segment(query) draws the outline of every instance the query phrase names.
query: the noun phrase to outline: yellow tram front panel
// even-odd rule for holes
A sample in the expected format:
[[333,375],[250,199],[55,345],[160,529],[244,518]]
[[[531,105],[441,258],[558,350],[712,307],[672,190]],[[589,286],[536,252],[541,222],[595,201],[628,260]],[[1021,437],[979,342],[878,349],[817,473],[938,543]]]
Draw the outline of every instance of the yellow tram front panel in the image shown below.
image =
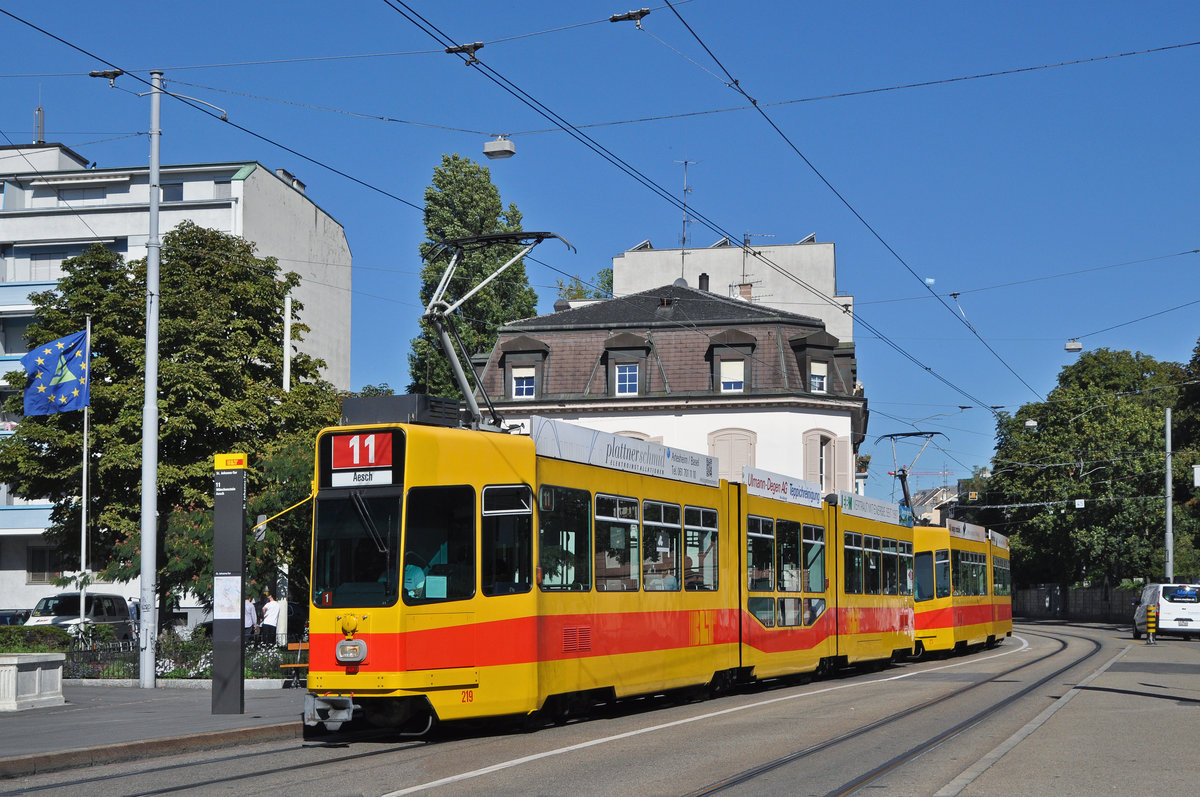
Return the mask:
[[832,588],[829,521],[819,485],[746,466],[742,484],[732,485],[740,510],[737,517],[740,528],[741,570],[730,574],[741,596],[742,664],[761,679],[815,671],[823,661],[835,654],[837,633]]
[[314,514],[313,604],[311,608],[309,690],[318,695],[350,696],[369,713],[384,699],[425,698],[441,720],[526,712],[537,709],[537,594],[534,590],[533,529],[534,449],[529,438],[432,426],[393,424],[328,429],[317,436],[318,492]]
[[539,527],[538,623],[540,699],[604,690],[618,697],[709,683],[715,673],[737,667],[736,612],[728,580],[736,558],[725,484],[695,484],[539,456],[537,466]]
[[886,659],[906,655],[912,651],[914,635],[913,588],[913,528],[900,522],[900,509],[897,505],[846,492],[838,491],[833,551],[836,558],[835,585],[838,655],[848,663]]

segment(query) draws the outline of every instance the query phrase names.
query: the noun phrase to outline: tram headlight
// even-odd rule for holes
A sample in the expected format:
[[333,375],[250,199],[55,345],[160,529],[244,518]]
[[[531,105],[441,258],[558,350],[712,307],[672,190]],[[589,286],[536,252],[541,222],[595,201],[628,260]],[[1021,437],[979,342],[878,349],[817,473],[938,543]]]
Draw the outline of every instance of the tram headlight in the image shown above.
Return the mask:
[[339,664],[352,665],[363,663],[367,656],[367,645],[365,641],[361,639],[343,639],[336,644],[335,651],[335,658]]

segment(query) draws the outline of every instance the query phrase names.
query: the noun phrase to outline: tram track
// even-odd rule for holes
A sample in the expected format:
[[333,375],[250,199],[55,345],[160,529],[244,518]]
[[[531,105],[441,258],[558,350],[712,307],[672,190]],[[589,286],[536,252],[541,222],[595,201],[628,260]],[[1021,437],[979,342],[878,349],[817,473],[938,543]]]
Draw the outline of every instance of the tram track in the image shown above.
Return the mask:
[[[133,771],[62,781],[41,787],[27,784],[19,790],[0,792],[0,796],[58,791],[64,793],[97,789],[109,793],[166,794],[214,787],[246,780],[230,771],[248,764],[258,776],[306,770],[319,780],[325,771],[338,771],[356,762],[381,761],[389,764],[388,756],[403,756],[417,748],[464,738],[475,738],[477,734],[443,727],[432,739],[389,745],[382,749],[349,751],[318,760],[297,761],[281,766],[277,763],[316,748],[333,748],[359,742],[394,741],[395,737],[384,733],[362,732],[351,735],[337,735],[321,741],[217,756],[156,766],[145,766]],[[689,795],[717,794],[752,782],[776,770],[877,731],[946,703],[952,698],[981,689],[1062,654],[1070,645],[1062,636],[1090,642],[1092,649],[1019,691],[994,702],[964,720],[832,790],[829,794],[852,794],[982,721],[1006,706],[1092,658],[1101,648],[1098,642],[1082,635],[1045,633],[1029,630],[1022,634],[1053,640],[1056,649],[947,693],[870,722],[852,730],[694,790]],[[197,776],[184,784],[162,784],[156,788],[126,788],[140,778],[153,778],[167,771],[195,770]],[[685,719],[622,734],[627,736],[664,729],[693,721]],[[900,676],[861,682],[863,686],[902,677],[921,677],[920,671]],[[438,787],[435,782],[402,789],[404,793]],[[577,749],[605,743],[605,739],[596,739],[573,746]],[[522,765],[519,760],[492,769]],[[204,773],[204,767],[216,767],[223,771]],[[484,773],[463,773],[462,778],[469,779]],[[253,766],[255,759],[267,763],[261,769]]]
[[1035,631],[1024,631],[1028,635],[1051,639],[1059,645],[1057,649],[956,690],[927,700],[821,742],[773,759],[688,793],[685,797],[701,797],[720,793],[752,782],[768,774],[822,752],[866,736],[880,729],[918,715],[950,700],[1003,680],[1012,675],[1061,655],[1070,646],[1059,637],[1069,637],[1090,643],[1090,650],[1018,691],[993,702],[966,719],[910,748],[898,755],[826,793],[826,797],[840,797],[853,794],[989,718],[1016,700],[1024,697],[1095,656],[1102,648],[1101,642],[1086,636],[1075,634],[1052,635]]

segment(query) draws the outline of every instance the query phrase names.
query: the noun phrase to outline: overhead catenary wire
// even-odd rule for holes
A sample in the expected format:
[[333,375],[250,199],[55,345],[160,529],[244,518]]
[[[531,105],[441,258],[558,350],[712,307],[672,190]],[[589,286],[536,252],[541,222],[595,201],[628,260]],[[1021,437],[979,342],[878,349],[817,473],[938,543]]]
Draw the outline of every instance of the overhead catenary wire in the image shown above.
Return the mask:
[[962,322],[1001,364],[1036,396],[1042,398],[1041,394],[1002,357],[995,349],[965,318],[954,314],[953,310],[912,268],[908,263],[875,228],[824,175],[775,122],[729,71],[668,0],[666,4],[728,78],[728,86],[749,100],[759,114],[816,176],[889,253],[916,279],[922,283],[925,287],[944,308]]
[[[507,93],[540,115],[558,125],[573,138],[661,198],[679,209],[684,205],[672,192],[648,177],[492,68],[475,53],[469,55],[459,52],[458,57]],[[401,0],[382,0],[391,8],[419,29],[451,51],[458,46],[456,41]],[[885,344],[948,387],[974,403],[983,406],[987,404],[927,365],[856,315],[856,320],[878,335]],[[747,252],[788,279],[812,292],[828,304],[844,311],[842,305],[791,273],[749,246],[744,246]],[[697,221],[720,235],[735,240],[739,238],[690,205],[688,209]]]

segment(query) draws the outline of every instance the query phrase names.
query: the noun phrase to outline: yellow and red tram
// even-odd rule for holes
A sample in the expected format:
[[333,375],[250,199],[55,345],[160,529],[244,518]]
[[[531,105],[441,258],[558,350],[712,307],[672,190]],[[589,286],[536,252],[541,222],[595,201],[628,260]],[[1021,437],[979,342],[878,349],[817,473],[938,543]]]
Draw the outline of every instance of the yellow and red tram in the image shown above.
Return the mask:
[[885,661],[914,649],[913,528],[901,522],[897,506],[850,494],[822,497],[819,486],[748,467],[737,484],[718,479],[715,458],[536,418],[528,435],[510,435],[422,424],[372,422],[326,429],[317,438],[308,689],[304,722],[333,729],[354,718],[418,733],[437,720],[565,712],[593,701],[811,672],[839,664]]
[[959,651],[978,645],[992,646],[1012,633],[1011,586],[1007,537],[980,526],[950,519],[945,527],[915,527],[916,556],[914,605],[916,616],[915,653]]

